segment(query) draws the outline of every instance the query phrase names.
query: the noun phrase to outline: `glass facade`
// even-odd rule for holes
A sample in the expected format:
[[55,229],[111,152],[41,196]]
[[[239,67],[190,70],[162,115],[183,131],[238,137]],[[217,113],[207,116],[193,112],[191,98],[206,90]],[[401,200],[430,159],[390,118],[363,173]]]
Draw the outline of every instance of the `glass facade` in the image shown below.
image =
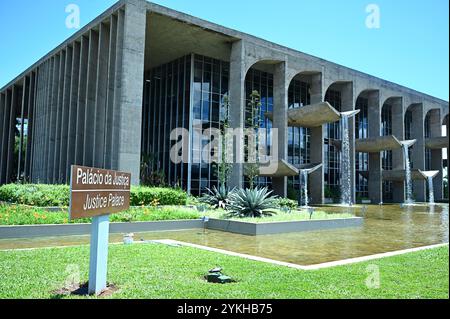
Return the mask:
[[[261,117],[261,127],[266,129],[265,143],[266,147],[266,154],[270,155],[272,143],[270,136],[272,125],[272,121],[264,116],[265,112],[273,112],[273,74],[265,72],[252,68],[247,73],[245,83],[245,89],[246,99],[245,103],[246,107],[245,112],[245,126],[248,127],[247,121],[251,115],[251,110],[249,106],[250,98],[253,91],[257,91],[260,95],[261,109],[260,119]],[[259,177],[256,182],[257,186],[263,187],[266,186],[271,188],[272,180],[270,177]],[[245,184],[248,188],[248,180],[245,178]]]
[[[310,146],[311,128],[292,127],[288,127],[288,162],[297,167],[302,164],[306,164],[310,163]],[[294,79],[289,86],[288,95],[288,109],[299,108],[311,104],[310,90],[310,86],[308,83]],[[289,183],[296,190],[300,189],[300,180],[298,176],[289,178]]]
[[[368,187],[369,156],[368,153],[355,152],[356,180],[356,196],[360,198],[369,198]],[[355,139],[364,139],[368,138],[368,98],[359,97],[356,102],[356,109],[359,109],[360,111],[355,118]]]
[[[385,136],[392,135],[392,108],[390,104],[385,104],[382,109],[381,118],[381,136]],[[393,170],[393,162],[392,151],[390,150],[388,151],[384,151],[381,153],[382,157],[382,170]],[[393,200],[393,185],[392,181],[384,181],[382,186],[383,190],[383,202],[389,202]]]
[[[324,168],[325,176],[324,178],[325,186],[331,190],[336,192],[339,190],[340,180],[340,165],[341,155],[339,150],[333,140],[342,140],[340,129],[340,122],[328,123],[324,139],[324,153],[325,158],[324,163]],[[337,111],[341,111],[341,106],[342,102],[341,97],[341,92],[329,89],[326,94],[325,100],[333,106]]]
[[143,156],[148,156],[153,159],[153,170],[164,173],[163,180],[165,184],[172,186],[177,186],[187,189],[188,183],[188,163],[174,164],[170,159],[170,149],[177,142],[170,140],[171,131],[177,127],[189,129],[190,109],[190,94],[191,60],[191,56],[186,56],[169,63],[159,66],[151,70],[146,76],[144,95],[143,122],[142,127],[142,152]]
[[[202,153],[203,147],[210,143],[211,137],[200,133],[207,129],[219,127],[222,102],[224,96],[228,91],[229,67],[228,63],[197,55],[189,55],[155,68],[147,74],[145,82],[142,135],[142,154],[151,155],[155,160],[155,169],[164,173],[164,183],[170,186],[176,186],[190,190],[193,195],[199,195],[206,189],[218,184],[217,175],[213,164],[210,164],[211,152],[206,159]],[[180,135],[177,140],[170,140],[170,134],[176,128],[182,128],[189,130],[190,138],[192,145],[190,152],[191,164],[184,163],[176,164],[170,159],[170,150],[181,139]],[[191,125],[197,129],[189,129]]]

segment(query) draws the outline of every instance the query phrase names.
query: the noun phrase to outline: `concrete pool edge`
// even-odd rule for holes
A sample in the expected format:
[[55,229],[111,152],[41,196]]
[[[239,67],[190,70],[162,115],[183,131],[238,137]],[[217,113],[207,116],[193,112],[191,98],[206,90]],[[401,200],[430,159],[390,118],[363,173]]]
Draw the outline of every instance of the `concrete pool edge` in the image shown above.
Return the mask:
[[199,249],[203,250],[246,259],[254,261],[257,261],[300,270],[316,270],[335,267],[364,262],[374,260],[378,260],[390,257],[392,257],[420,251],[433,249],[448,246],[449,243],[438,244],[413,248],[365,256],[346,259],[336,261],[310,265],[302,265],[280,261],[273,259],[251,255],[239,253],[227,250],[205,246],[186,242],[168,239],[162,240],[153,240],[152,242],[168,245],[177,245]]
[[[203,228],[252,236],[273,234],[336,229],[341,228],[362,226],[364,219],[360,217],[353,217],[351,218],[319,220],[296,221],[261,223],[254,223],[215,219],[211,218],[208,222],[204,223],[202,219],[167,221],[138,222],[124,223],[110,223],[110,233],[130,233],[179,230],[198,229]],[[89,235],[91,230],[91,224],[60,224],[58,225],[34,225],[0,226],[0,239],[29,238],[64,236]]]

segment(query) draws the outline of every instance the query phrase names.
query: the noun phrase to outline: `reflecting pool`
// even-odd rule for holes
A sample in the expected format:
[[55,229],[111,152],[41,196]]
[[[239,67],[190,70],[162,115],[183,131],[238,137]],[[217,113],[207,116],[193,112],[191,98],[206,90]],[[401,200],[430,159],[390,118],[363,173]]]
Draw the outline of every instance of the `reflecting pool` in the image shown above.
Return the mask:
[[[208,246],[302,265],[309,265],[417,247],[449,242],[448,216],[449,210],[448,204],[439,204],[433,206],[419,205],[399,207],[399,205],[339,207],[326,206],[318,208],[329,212],[351,212],[357,216],[364,217],[364,223],[362,227],[295,233],[258,236],[247,236],[217,231],[197,229],[193,230],[139,233],[135,234],[135,240],[170,239]],[[77,245],[89,243],[89,236],[71,236],[65,237],[7,240],[0,240],[0,249]],[[110,238],[110,242],[122,242],[122,234],[113,234]]]

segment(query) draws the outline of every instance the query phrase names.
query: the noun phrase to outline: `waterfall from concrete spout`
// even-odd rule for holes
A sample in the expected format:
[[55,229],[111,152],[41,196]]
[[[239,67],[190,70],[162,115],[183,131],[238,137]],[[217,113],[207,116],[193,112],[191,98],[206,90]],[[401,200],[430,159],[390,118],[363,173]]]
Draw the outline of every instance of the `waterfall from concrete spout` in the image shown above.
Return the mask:
[[434,192],[433,177],[429,176],[427,178],[428,182],[429,192],[429,203],[430,205],[434,205],[435,203]]
[[304,207],[309,207],[309,203],[308,184],[308,172],[307,170],[303,170],[301,171],[302,185],[302,191],[303,203]]
[[344,205],[352,206],[353,202],[352,203],[351,176],[351,162],[350,153],[349,118],[350,116],[347,114],[342,114],[341,117],[342,141],[341,175],[341,204]]
[[411,173],[411,169],[409,155],[409,149],[410,145],[405,143],[406,144],[402,144],[403,151],[405,163],[405,172],[406,192],[406,199],[405,204],[409,204],[413,203],[412,194],[412,188]]

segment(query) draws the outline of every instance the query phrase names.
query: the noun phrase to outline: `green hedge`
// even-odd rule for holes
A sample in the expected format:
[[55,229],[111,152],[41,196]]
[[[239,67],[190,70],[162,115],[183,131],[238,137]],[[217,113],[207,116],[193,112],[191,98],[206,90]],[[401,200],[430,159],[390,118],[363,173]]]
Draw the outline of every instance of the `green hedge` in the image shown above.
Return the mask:
[[[8,184],[0,187],[0,201],[9,202],[19,204],[43,207],[67,207],[69,204],[69,195],[70,191],[69,186],[65,185],[23,184]],[[178,189],[166,188],[132,187],[131,189],[130,206],[137,206],[160,205],[186,205],[188,195],[183,191]]]

